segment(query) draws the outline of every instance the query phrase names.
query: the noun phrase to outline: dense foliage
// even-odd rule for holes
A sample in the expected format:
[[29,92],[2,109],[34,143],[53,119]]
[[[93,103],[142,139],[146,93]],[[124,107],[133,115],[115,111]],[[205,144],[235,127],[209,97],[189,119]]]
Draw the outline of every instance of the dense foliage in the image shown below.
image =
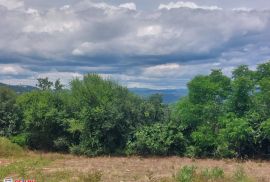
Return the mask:
[[14,142],[32,149],[67,152],[91,156],[109,154],[170,155],[183,155],[191,157],[269,157],[270,153],[270,62],[259,65],[255,71],[250,70],[247,66],[242,65],[232,71],[232,77],[225,76],[221,70],[214,70],[208,75],[198,75],[188,83],[188,95],[172,105],[167,105],[162,102],[162,96],[158,94],[143,98],[132,93],[126,88],[109,79],[103,79],[95,74],[86,74],[82,80],[76,79],[70,83],[70,89],[65,89],[58,79],[54,84],[46,78],[38,80],[38,90],[18,95],[6,87],[0,87],[0,135],[8,137]]

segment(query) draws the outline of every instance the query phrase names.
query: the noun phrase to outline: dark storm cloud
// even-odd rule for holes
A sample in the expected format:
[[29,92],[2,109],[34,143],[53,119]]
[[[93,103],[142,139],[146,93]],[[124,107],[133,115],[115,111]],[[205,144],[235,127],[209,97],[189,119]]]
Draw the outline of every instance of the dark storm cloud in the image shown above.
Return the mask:
[[[130,87],[168,88],[183,87],[187,81],[194,75],[207,73],[212,68],[223,68],[226,74],[236,65],[243,64],[254,66],[260,61],[269,60],[270,46],[270,10],[259,10],[263,7],[255,6],[251,8],[252,2],[248,0],[245,4],[234,3],[231,1],[211,3],[211,1],[178,2],[154,1],[135,1],[136,4],[118,0],[110,1],[112,4],[105,3],[98,1],[83,0],[77,1],[64,1],[0,0],[0,13],[1,17],[0,28],[0,81],[32,84],[37,77],[48,76],[54,79],[58,77],[63,78],[66,83],[75,76],[80,78],[84,73],[91,72],[99,73],[105,77],[111,77]],[[140,8],[143,4],[150,7]]]

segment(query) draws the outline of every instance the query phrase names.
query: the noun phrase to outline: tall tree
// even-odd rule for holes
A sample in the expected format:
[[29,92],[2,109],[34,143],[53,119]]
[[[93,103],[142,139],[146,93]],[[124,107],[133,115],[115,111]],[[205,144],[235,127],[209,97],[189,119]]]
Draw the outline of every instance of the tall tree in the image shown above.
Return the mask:
[[61,91],[62,90],[64,86],[61,82],[60,79],[57,79],[54,84],[54,89],[57,91]]
[[48,77],[44,78],[38,78],[37,80],[38,82],[36,86],[40,89],[43,90],[51,90],[52,86],[53,86],[53,82],[49,81]]
[[12,90],[6,87],[0,87],[0,136],[10,136],[16,134],[20,131],[20,114],[19,109],[16,104],[16,93]]

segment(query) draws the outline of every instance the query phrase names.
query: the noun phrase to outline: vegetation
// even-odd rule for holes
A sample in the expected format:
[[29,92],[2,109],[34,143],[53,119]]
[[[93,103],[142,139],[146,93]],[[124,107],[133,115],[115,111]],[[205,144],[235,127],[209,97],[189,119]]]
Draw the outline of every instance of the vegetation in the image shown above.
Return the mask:
[[[0,138],[0,181],[7,177],[11,177],[14,179],[31,179],[42,182],[48,181],[52,182],[67,181],[97,182],[106,181],[119,181],[122,179],[136,181],[163,182],[208,182],[212,181],[223,182],[244,182],[267,181],[267,177],[269,174],[267,169],[268,163],[263,163],[253,162],[252,167],[250,161],[246,163],[237,163],[234,161],[213,161],[215,163],[228,169],[233,169],[233,172],[224,171],[223,168],[217,167],[205,167],[205,165],[209,165],[213,166],[212,161],[201,160],[196,163],[194,159],[190,159],[190,163],[194,165],[186,165],[179,168],[179,164],[181,166],[183,158],[159,158],[158,161],[150,158],[141,159],[136,157],[123,159],[123,158],[114,157],[86,158],[68,155],[36,152],[27,151],[16,144],[12,143],[6,138]],[[245,169],[251,170],[251,168],[261,172],[259,178],[246,173]],[[152,169],[154,164],[159,164],[158,168]],[[171,173],[173,168],[176,173]],[[95,168],[90,168],[93,164]],[[111,170],[113,165],[115,170]],[[256,175],[256,171],[251,173]],[[160,173],[164,173],[166,175],[160,175]],[[171,169],[167,167],[171,165]],[[263,169],[266,171],[261,171]]]
[[254,180],[246,175],[245,171],[240,167],[237,168],[232,175],[227,175],[225,176],[223,169],[218,167],[210,168],[208,168],[201,170],[194,166],[184,166],[179,171],[174,179],[175,182],[209,182],[213,181],[220,182],[253,182]]
[[[48,181],[52,182],[67,181],[72,181],[95,182],[100,182],[102,175],[99,171],[95,171],[87,173],[82,172],[74,170],[73,171],[66,169],[59,169],[49,172],[45,170],[44,171],[44,167],[48,167],[51,163],[64,157],[58,154],[49,154],[45,155],[41,154],[33,153],[26,151],[21,147],[16,144],[12,143],[6,138],[0,137],[0,181],[7,177],[12,177],[15,179],[32,179],[38,181]],[[2,164],[2,159],[8,163]]]
[[0,157],[12,157],[14,156],[18,157],[19,156],[23,156],[25,153],[23,149],[19,146],[17,144],[11,143],[8,139],[1,137],[0,138]]
[[64,89],[59,79],[54,83],[45,78],[38,79],[37,85],[40,89],[18,95],[10,89],[5,87],[0,87],[0,136],[7,137],[19,145],[33,149],[48,151],[70,152],[74,154],[92,156],[109,154],[114,155],[136,154],[141,155],[176,155],[196,157],[269,157],[270,153],[270,62],[259,65],[254,72],[244,65],[240,66],[233,71],[231,78],[224,75],[221,70],[214,70],[208,75],[198,75],[188,83],[189,94],[176,103],[169,105],[163,103],[161,95],[156,94],[146,98],[142,98],[130,92],[124,87],[109,79],[103,79],[95,74],[86,74],[82,80],[76,79],[70,83],[70,89]]

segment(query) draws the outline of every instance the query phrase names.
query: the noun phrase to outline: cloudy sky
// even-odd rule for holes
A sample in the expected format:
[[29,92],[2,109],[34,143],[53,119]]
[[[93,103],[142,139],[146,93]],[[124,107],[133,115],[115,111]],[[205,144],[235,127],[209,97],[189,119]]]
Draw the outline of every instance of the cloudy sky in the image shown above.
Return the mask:
[[135,0],[131,1],[119,0],[106,0],[102,1],[86,0],[0,0],[0,82],[11,84],[20,84],[35,85],[36,79],[40,77],[48,77],[53,80],[60,78],[66,85],[72,78],[79,77],[88,72],[100,73],[103,77],[110,77],[129,87],[152,88],[157,89],[184,88],[186,84],[195,74],[207,74],[212,68],[221,68],[227,76],[236,65],[246,64],[253,68],[258,64],[270,59],[270,0],[193,0],[188,1],[158,0]]

